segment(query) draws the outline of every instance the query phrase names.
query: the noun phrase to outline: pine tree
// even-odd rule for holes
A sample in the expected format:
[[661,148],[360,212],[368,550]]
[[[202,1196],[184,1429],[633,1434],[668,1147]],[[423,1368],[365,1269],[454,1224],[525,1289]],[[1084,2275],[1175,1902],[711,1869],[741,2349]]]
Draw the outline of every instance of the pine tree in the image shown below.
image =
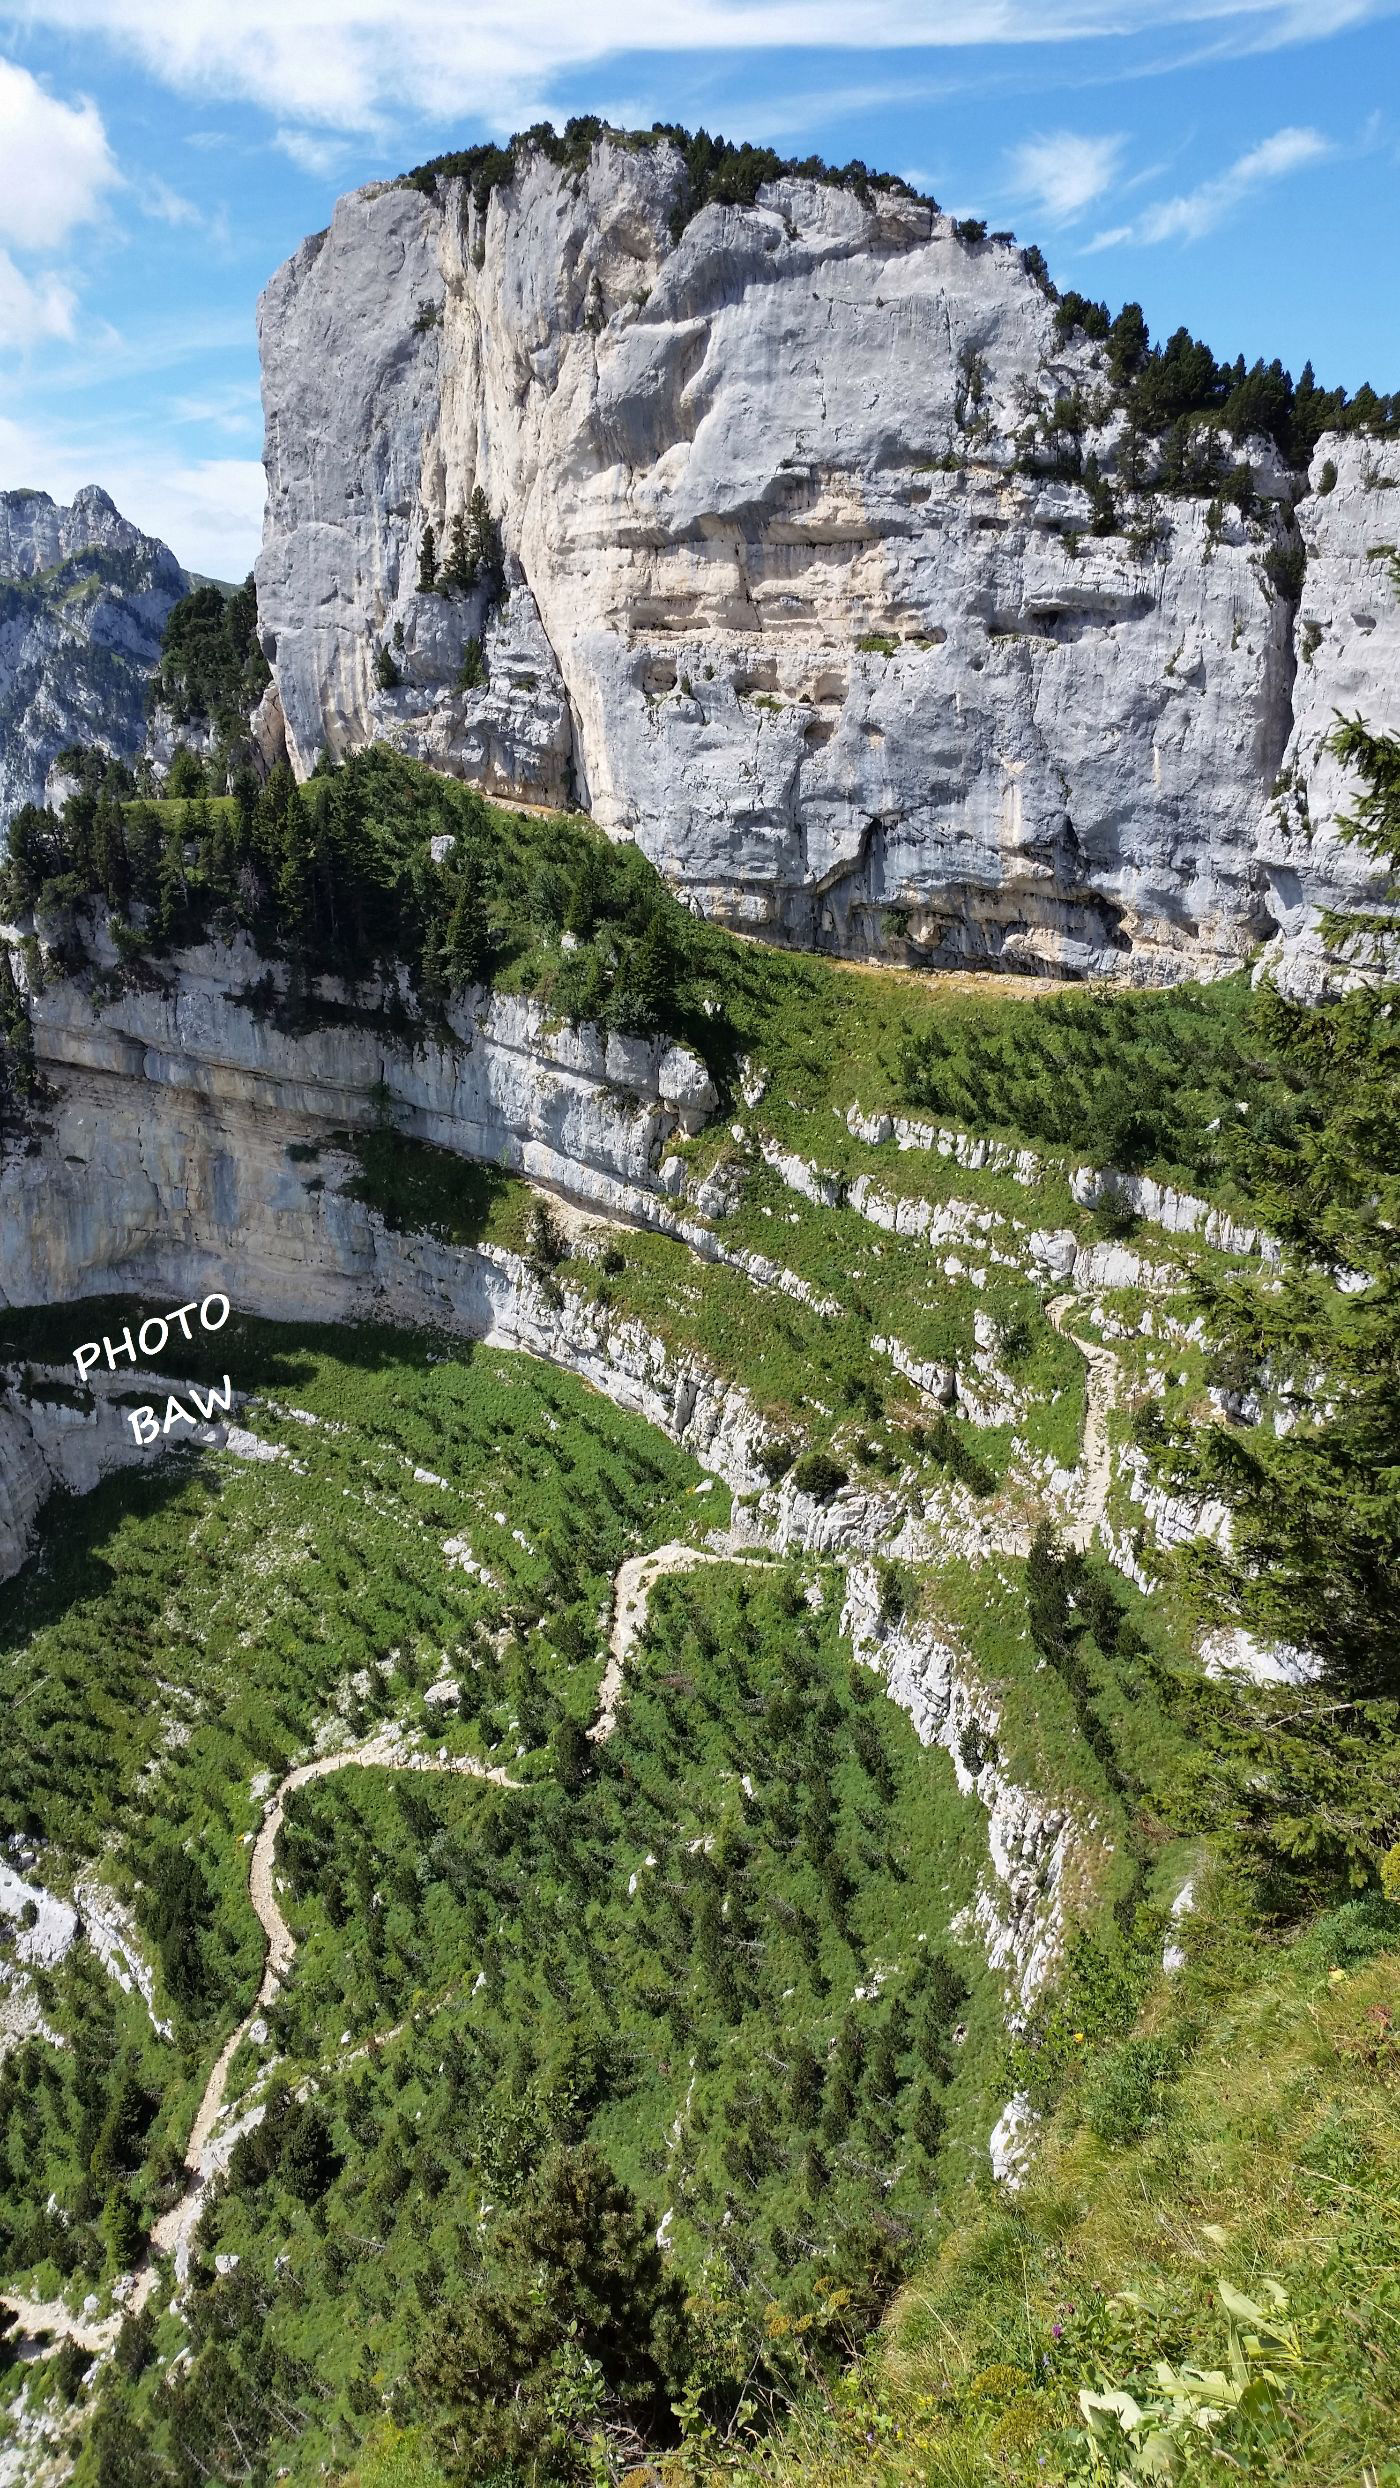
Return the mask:
[[562,1787],[570,1794],[576,1794],[583,1785],[594,1752],[582,1723],[567,1715],[555,1732],[553,1741],[555,1768]]
[[32,1033],[25,999],[14,973],[9,943],[0,941],[0,1134],[5,1130],[17,1100],[19,1110],[34,1092],[36,1083]]
[[665,907],[655,906],[641,937],[625,959],[619,978],[613,1006],[614,1023],[627,1034],[655,1035],[674,1024],[681,962]]
[[125,914],[131,894],[131,877],[121,806],[105,795],[98,803],[93,826],[93,845],[96,879],[110,908],[118,914]]
[[438,578],[438,564],[435,531],[430,523],[424,526],[421,544],[417,587],[420,594],[433,593],[436,587]]
[[467,593],[475,583],[476,561],[469,542],[466,518],[460,510],[453,515],[450,530],[448,555],[440,573],[439,586]]
[[600,2475],[594,2455],[604,2410],[633,2442],[669,2425],[670,2403],[687,2365],[682,2289],[655,2243],[654,2224],[591,2143],[554,2149],[529,2181],[518,2204],[494,2224],[488,2268],[471,2292],[436,2319],[416,2376],[438,2418],[438,2450],[453,2479],[563,2480]]
[[159,865],[156,904],[156,927],[161,943],[177,942],[184,927],[188,901],[188,885],[186,877],[184,807],[171,804],[168,808],[170,816],[165,828]]
[[481,576],[492,593],[499,591],[503,569],[502,553],[499,534],[492,516],[484,488],[479,484],[474,487],[470,500],[466,536],[473,577]]
[[202,880],[215,898],[226,903],[235,893],[238,870],[238,851],[235,831],[222,804],[212,809],[205,803],[199,833],[198,861]]
[[1197,1283],[1210,1338],[1234,1374],[1282,1393],[1293,1422],[1280,1434],[1269,1422],[1159,1431],[1154,1453],[1172,1480],[1222,1498],[1232,1512],[1231,1548],[1198,1548],[1193,1566],[1196,1590],[1212,1617],[1317,1652],[1338,1689],[1356,1696],[1400,1695],[1400,1003],[1395,954],[1400,935],[1400,740],[1369,732],[1358,718],[1338,727],[1331,749],[1360,775],[1361,792],[1346,831],[1383,871],[1382,903],[1368,914],[1332,915],[1323,930],[1339,966],[1365,977],[1353,990],[1308,1007],[1265,990],[1258,1008],[1261,1033],[1298,1088],[1291,1124],[1239,1140],[1237,1175],[1284,1248],[1283,1262]]
[[822,2075],[820,2063],[813,2049],[805,2039],[799,2038],[793,2047],[789,2075],[789,2108],[793,2123],[803,2130],[808,2130],[815,2124],[820,2112],[822,2089]]
[[874,2097],[885,2102],[897,2096],[899,2085],[896,2035],[890,2024],[886,2023],[877,2030],[870,2050],[869,2067],[870,2086]]
[[942,2145],[946,2124],[946,2113],[938,2096],[929,2083],[923,2082],[917,2091],[911,2124],[914,2140],[929,2159],[936,2157]]
[[158,809],[153,802],[143,801],[136,804],[126,819],[125,831],[133,900],[151,908],[157,903],[163,832]]
[[293,953],[303,952],[312,924],[312,844],[306,806],[299,789],[294,788],[284,811],[276,891],[279,920],[284,941]]
[[469,850],[458,877],[456,893],[441,945],[442,972],[449,992],[455,996],[482,980],[489,961],[490,943],[486,924],[483,885],[475,858]]
[[27,803],[15,814],[9,826],[7,852],[0,868],[0,906],[13,920],[29,912],[37,902],[46,879],[59,869],[59,824],[54,814],[46,808]]

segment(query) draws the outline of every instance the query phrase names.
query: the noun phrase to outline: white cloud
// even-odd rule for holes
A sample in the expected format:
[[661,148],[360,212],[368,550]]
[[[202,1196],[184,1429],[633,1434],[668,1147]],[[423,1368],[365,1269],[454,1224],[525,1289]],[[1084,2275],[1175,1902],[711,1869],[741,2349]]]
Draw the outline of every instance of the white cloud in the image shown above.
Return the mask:
[[134,185],[135,196],[142,212],[153,219],[175,227],[200,225],[203,221],[199,208],[175,189],[160,176],[147,174],[141,177]]
[[345,161],[346,149],[342,140],[299,128],[279,127],[275,134],[275,143],[299,168],[315,178],[330,179],[335,177]]
[[186,567],[223,579],[241,580],[251,567],[261,540],[265,490],[264,472],[260,460],[225,458],[206,459],[175,466],[136,451],[129,459],[120,452],[104,465],[104,484],[125,515],[169,544]]
[[1197,241],[1216,229],[1246,198],[1263,187],[1332,154],[1331,143],[1313,128],[1285,127],[1238,158],[1223,173],[1185,193],[1150,205],[1133,222],[1115,227],[1095,236],[1090,249],[1101,250],[1130,242],[1156,244],[1172,240]]
[[72,336],[76,299],[70,287],[52,274],[30,279],[18,268],[9,253],[0,248],[0,348],[26,349],[45,338],[66,338]]
[[1014,197],[1028,201],[1046,222],[1060,226],[1074,221],[1113,185],[1127,140],[1122,135],[1091,136],[1061,131],[1027,140],[1011,151],[1008,159],[1009,187]]
[[23,251],[47,253],[61,248],[75,227],[96,217],[118,176],[98,109],[89,99],[70,106],[53,97],[25,70],[0,58],[0,241]]
[[96,445],[64,438],[58,429],[0,416],[0,487],[28,486],[45,490],[66,503],[82,485],[98,481],[128,519],[169,544],[185,567],[224,579],[242,579],[251,566],[260,542],[265,486],[261,462],[238,457],[180,462],[167,441],[103,435]]
[[907,0],[657,0],[640,18],[629,0],[465,0],[268,0],[71,0],[0,0],[0,22],[107,40],[139,60],[155,78],[190,95],[244,98],[267,108],[282,129],[374,130],[397,111],[436,121],[524,118],[565,74],[620,53],[731,52],[771,48],[905,51],[1089,40],[1189,28],[1235,48],[1299,41],[1394,12],[1400,0],[947,0],[915,12]]

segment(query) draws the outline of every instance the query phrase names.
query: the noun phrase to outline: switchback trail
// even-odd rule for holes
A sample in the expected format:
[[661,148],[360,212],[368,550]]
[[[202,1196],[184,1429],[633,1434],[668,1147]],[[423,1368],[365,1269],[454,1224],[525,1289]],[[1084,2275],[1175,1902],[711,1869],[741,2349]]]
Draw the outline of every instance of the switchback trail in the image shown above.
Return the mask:
[[[186,2183],[179,2200],[157,2220],[119,2310],[105,2318],[88,2320],[58,2302],[5,2294],[0,2301],[15,2317],[21,2334],[32,2339],[67,2339],[95,2355],[112,2348],[125,2315],[139,2311],[158,2284],[164,2259],[172,2259],[177,2281],[187,2278],[190,2248],[211,2180],[225,2167],[242,2126],[236,2123],[216,2139],[233,2062],[255,2023],[275,1999],[294,1963],[296,1942],[277,1898],[273,1867],[287,1799],[304,1785],[351,1766],[464,1774],[514,1789],[523,1785],[502,1769],[474,1759],[414,1752],[401,1728],[390,1726],[357,1744],[303,1763],[288,1771],[267,1803],[250,1857],[249,1898],[267,1940],[264,1969],[254,2004],[229,2036],[211,2070],[192,2125],[184,2159]],[[644,1631],[651,1593],[661,1578],[709,1565],[771,1565],[779,1550],[726,1552],[672,1541],[624,1560],[615,1576],[607,1658],[590,1738],[601,1745],[614,1733],[627,1666]],[[1066,1325],[1077,1299],[1065,1294],[1048,1305],[1050,1320],[1083,1354],[1088,1371],[1084,1424],[1070,1537],[1075,1548],[1088,1549],[1104,1516],[1112,1473],[1108,1418],[1117,1392],[1117,1360],[1107,1348],[1079,1339]]]
[[588,1735],[600,1744],[613,1734],[627,1664],[644,1630],[651,1592],[660,1578],[707,1565],[772,1564],[774,1555],[748,1552],[724,1553],[677,1542],[671,1542],[624,1561],[615,1577],[608,1660],[599,1689],[598,1716]]
[[1077,1304],[1074,1295],[1062,1295],[1046,1306],[1052,1325],[1073,1344],[1085,1360],[1087,1368],[1085,1411],[1080,1457],[1076,1472],[1077,1508],[1072,1517],[1069,1530],[1070,1544],[1080,1552],[1088,1551],[1105,1516],[1112,1475],[1111,1444],[1107,1421],[1116,1401],[1118,1386],[1118,1359],[1106,1346],[1084,1340],[1068,1329],[1069,1317]]
[[358,1744],[316,1758],[289,1771],[267,1803],[250,1858],[249,1896],[267,1941],[264,1969],[254,2004],[227,2039],[211,2071],[194,2118],[184,2158],[186,2185],[178,2201],[153,2224],[146,2253],[116,2314],[88,2322],[58,2301],[43,2301],[7,2294],[0,2302],[15,2316],[22,2335],[67,2339],[94,2355],[113,2346],[124,2317],[145,2305],[161,2274],[158,2258],[171,2257],[179,2281],[187,2277],[190,2246],[210,2182],[226,2163],[237,2134],[214,2141],[214,2131],[223,2110],[232,2063],[256,2020],[272,2004],[294,1962],[296,1941],[277,1900],[273,1868],[287,1798],[301,1787],[347,1767],[378,1767],[466,1775],[513,1789],[523,1785],[501,1769],[468,1757],[439,1756],[411,1751],[402,1730],[390,1726]]

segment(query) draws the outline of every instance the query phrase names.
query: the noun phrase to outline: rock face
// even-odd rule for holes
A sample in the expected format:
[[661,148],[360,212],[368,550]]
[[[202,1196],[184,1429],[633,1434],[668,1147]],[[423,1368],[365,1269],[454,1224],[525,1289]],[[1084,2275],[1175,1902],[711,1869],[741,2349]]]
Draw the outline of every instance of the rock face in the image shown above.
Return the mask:
[[[141,1296],[153,1312],[220,1289],[241,1309],[298,1320],[397,1319],[515,1347],[565,1366],[691,1447],[742,1491],[764,1485],[758,1454],[768,1431],[746,1395],[695,1360],[667,1356],[647,1331],[548,1286],[515,1254],[399,1232],[342,1187],[355,1170],[343,1136],[373,1126],[386,1087],[399,1128],[481,1161],[524,1171],[611,1215],[654,1222],[672,1214],[652,1165],[670,1139],[714,1104],[701,1064],[684,1047],[542,1026],[537,1005],[497,996],[460,1020],[458,1049],[413,1049],[346,1027],[291,1036],[232,993],[256,960],[212,947],[179,956],[177,982],[96,1003],[75,983],[55,978],[31,998],[37,1063],[50,1087],[37,1146],[0,1166],[0,1306],[35,1306],[112,1293]],[[165,1454],[137,1446],[99,1366],[96,1405],[72,1401],[75,1377],[0,1371],[0,1579],[24,1560],[44,1501],[57,1484],[85,1492],[108,1468]],[[119,1358],[112,1392],[137,1379]],[[198,1439],[238,1441],[214,1427]]]
[[[1253,445],[1265,516],[1248,526],[1198,499],[1161,496],[1152,529],[1095,535],[1084,489],[1026,469],[1023,446],[1036,403],[1103,383],[1095,346],[1055,343],[1053,309],[1009,243],[968,243],[927,203],[784,178],[746,209],[709,205],[672,241],[681,162],[669,143],[630,152],[602,140],[579,175],[531,154],[480,211],[461,182],[361,190],[275,276],[260,305],[270,504],[258,572],[260,616],[297,767],[382,735],[460,774],[554,803],[574,794],[612,834],[631,835],[698,908],[785,939],[944,964],[967,960],[1159,980],[1228,968],[1331,891],[1335,851],[1317,847],[1307,874],[1281,854],[1269,799],[1293,729],[1293,611],[1265,571],[1293,487],[1272,451]],[[423,530],[441,546],[478,485],[503,531],[508,595],[492,614],[485,595],[420,591]],[[1330,542],[1353,498],[1350,462],[1333,496],[1307,502],[1303,529]],[[1113,475],[1119,437],[1106,398],[1083,442]],[[489,688],[457,688],[466,642],[485,634]],[[400,681],[379,688],[384,649]]]
[[[84,1294],[83,1266],[111,1257],[79,1241],[74,1266],[65,1266],[74,1231],[57,1212],[55,1184],[89,1203],[79,1223],[110,1217],[106,1195],[136,1219],[123,1259],[149,1217],[151,1239],[208,1209],[224,1250],[236,1255],[241,1234],[263,1233],[280,1208],[295,1208],[315,1179],[315,1151],[333,1135],[373,1129],[388,1098],[396,1130],[469,1159],[523,1173],[609,1215],[654,1224],[668,1208],[653,1168],[675,1132],[697,1130],[716,1098],[703,1064],[688,1048],[662,1039],[630,1039],[586,1025],[548,1027],[538,1003],[494,994],[452,1011],[456,1044],[394,1042],[373,1025],[285,1031],[250,997],[267,964],[242,940],[233,949],[214,944],[177,954],[175,977],[96,1001],[80,982],[55,977],[29,1000],[36,1060],[42,1074],[61,1085],[62,1148],[18,1159],[5,1176],[13,1227],[0,1248],[0,1284],[17,1302]],[[240,1117],[239,1143],[219,1136],[225,1115]],[[165,1187],[156,1160],[186,1168]],[[164,1115],[168,1136],[160,1138],[150,1117]],[[103,932],[97,934],[105,966],[113,962]],[[287,1140],[303,1153],[288,1161]]]
[[1271,799],[1261,853],[1270,883],[1270,910],[1281,928],[1269,958],[1284,985],[1301,996],[1316,993],[1321,983],[1318,947],[1311,936],[1319,908],[1379,896],[1365,860],[1340,837],[1339,825],[1351,810],[1355,789],[1326,746],[1338,714],[1361,717],[1374,731],[1400,731],[1400,442],[1326,435],[1318,444],[1309,475],[1309,494],[1297,513],[1308,560],[1297,618],[1298,668],[1293,701],[1293,728]]
[[138,755],[146,737],[146,694],[171,606],[188,591],[190,580],[167,547],[123,519],[105,492],[89,486],[64,508],[39,491],[0,492],[0,832],[23,803],[43,801],[55,756],[70,743],[95,744],[124,759]]

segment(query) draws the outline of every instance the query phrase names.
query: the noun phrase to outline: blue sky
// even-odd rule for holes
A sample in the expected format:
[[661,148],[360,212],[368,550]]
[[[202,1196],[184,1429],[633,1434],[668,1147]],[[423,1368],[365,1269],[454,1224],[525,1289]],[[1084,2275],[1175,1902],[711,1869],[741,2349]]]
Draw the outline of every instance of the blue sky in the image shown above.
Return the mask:
[[1324,380],[1400,386],[1400,0],[738,0],[653,0],[642,50],[635,7],[561,0],[0,0],[0,487],[35,483],[60,495],[95,480],[192,567],[242,576],[259,540],[261,479],[254,307],[262,282],[348,187],[396,172],[443,148],[580,110],[639,125],[661,118],[907,174],[957,213],[977,213],[1042,245],[1059,284],[1143,304],[1155,335],[1185,321],[1223,354],[1281,354],[1295,372],[1310,355]]

